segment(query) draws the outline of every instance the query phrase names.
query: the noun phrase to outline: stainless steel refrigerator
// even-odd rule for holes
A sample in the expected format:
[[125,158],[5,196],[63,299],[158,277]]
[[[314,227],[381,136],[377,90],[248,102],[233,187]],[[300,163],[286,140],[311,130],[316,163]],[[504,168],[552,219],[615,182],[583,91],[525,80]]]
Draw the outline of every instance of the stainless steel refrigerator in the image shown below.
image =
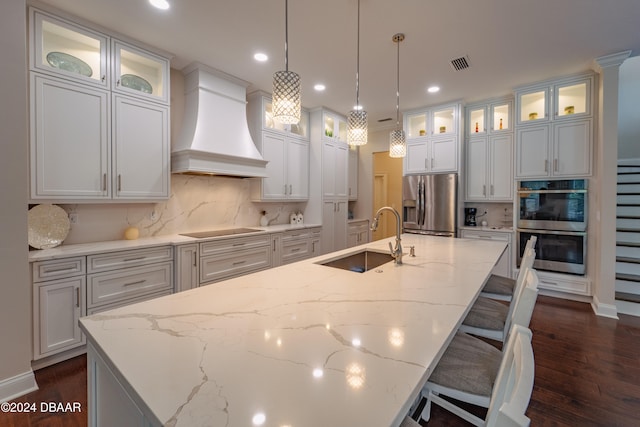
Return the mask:
[[457,174],[430,174],[428,175],[408,175],[403,178],[403,222],[404,232],[409,233],[424,234],[455,237],[456,233],[457,197]]

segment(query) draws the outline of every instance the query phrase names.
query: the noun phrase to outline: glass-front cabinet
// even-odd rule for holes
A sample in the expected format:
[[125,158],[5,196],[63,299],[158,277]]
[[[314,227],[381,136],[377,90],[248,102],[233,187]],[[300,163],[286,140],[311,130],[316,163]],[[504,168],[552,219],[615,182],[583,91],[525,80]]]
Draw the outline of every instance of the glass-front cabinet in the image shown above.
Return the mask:
[[33,29],[31,41],[31,69],[49,74],[81,81],[103,87],[108,87],[108,37],[102,34],[49,15],[39,11],[31,14],[31,25]]
[[131,95],[145,97],[143,98],[160,100],[166,102],[168,101],[168,91],[169,65],[167,60],[163,58],[129,45],[123,42],[114,40],[112,50],[113,48],[114,61],[113,90]]
[[456,112],[453,106],[449,106],[439,110],[435,110],[432,115],[432,135],[435,136],[446,134],[453,134],[456,130],[456,118],[455,114]]
[[429,135],[432,130],[427,128],[427,122],[428,112],[419,112],[415,113],[406,114],[405,123],[405,135],[407,139],[413,139],[426,136],[428,131]]
[[326,111],[323,114],[324,137],[329,138],[343,142],[347,143],[347,122],[345,118],[337,114],[333,114]]
[[310,135],[309,114],[308,110],[303,108],[301,112],[300,120],[298,124],[284,124],[278,121],[273,118],[272,101],[270,94],[262,91],[256,91],[249,94],[247,108],[249,127],[254,138],[258,138],[261,130],[274,131],[281,132],[291,136],[295,136],[308,140]]
[[471,137],[484,135],[488,133],[499,132],[506,132],[513,131],[512,126],[512,112],[513,100],[500,101],[470,105],[466,109],[467,112],[466,131],[467,136]]
[[556,84],[532,87],[519,91],[517,100],[518,110],[517,119],[519,124],[527,124],[552,120],[565,119],[572,119],[578,116],[591,116],[591,92],[592,78],[579,78]]

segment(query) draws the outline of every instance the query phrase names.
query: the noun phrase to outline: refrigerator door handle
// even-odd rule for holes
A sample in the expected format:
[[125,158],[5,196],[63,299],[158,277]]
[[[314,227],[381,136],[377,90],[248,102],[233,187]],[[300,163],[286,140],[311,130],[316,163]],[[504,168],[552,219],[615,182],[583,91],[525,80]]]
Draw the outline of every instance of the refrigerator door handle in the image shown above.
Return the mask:
[[424,225],[425,205],[425,189],[424,176],[420,175],[419,178],[419,203],[420,209],[418,215],[419,220],[418,225],[422,227]]

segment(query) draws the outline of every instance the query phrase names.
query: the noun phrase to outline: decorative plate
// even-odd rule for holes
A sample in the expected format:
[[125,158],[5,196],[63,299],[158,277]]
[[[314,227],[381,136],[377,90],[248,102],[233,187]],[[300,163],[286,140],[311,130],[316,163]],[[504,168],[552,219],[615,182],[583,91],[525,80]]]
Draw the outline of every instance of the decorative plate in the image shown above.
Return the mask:
[[89,77],[91,77],[93,73],[91,67],[86,63],[80,59],[72,55],[61,52],[52,51],[48,53],[46,57],[48,63],[53,67],[63,70],[80,74]]
[[60,207],[56,205],[45,204],[35,206],[28,211],[28,241],[29,245],[37,249],[43,249],[52,248],[60,245],[67,236],[70,228],[70,221],[66,212]]
[[120,79],[122,87],[125,87],[136,90],[146,93],[151,94],[152,92],[152,87],[150,83],[146,80],[141,77],[131,74],[123,74]]

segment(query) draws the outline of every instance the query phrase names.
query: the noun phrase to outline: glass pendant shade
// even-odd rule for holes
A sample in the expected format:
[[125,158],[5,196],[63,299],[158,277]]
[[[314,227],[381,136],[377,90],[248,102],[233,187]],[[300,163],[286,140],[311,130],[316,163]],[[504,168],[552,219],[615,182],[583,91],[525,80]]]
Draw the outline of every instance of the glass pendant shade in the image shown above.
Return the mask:
[[391,131],[390,135],[389,156],[393,158],[398,158],[405,157],[406,153],[406,147],[405,134],[402,129]]
[[366,111],[360,110],[353,110],[349,112],[347,119],[348,128],[347,133],[347,141],[349,145],[356,146],[366,145],[367,141],[367,136],[368,132],[367,127],[367,115]]
[[301,82],[298,74],[291,71],[278,71],[274,73],[272,100],[272,110],[274,119],[284,124],[298,124],[301,116]]

